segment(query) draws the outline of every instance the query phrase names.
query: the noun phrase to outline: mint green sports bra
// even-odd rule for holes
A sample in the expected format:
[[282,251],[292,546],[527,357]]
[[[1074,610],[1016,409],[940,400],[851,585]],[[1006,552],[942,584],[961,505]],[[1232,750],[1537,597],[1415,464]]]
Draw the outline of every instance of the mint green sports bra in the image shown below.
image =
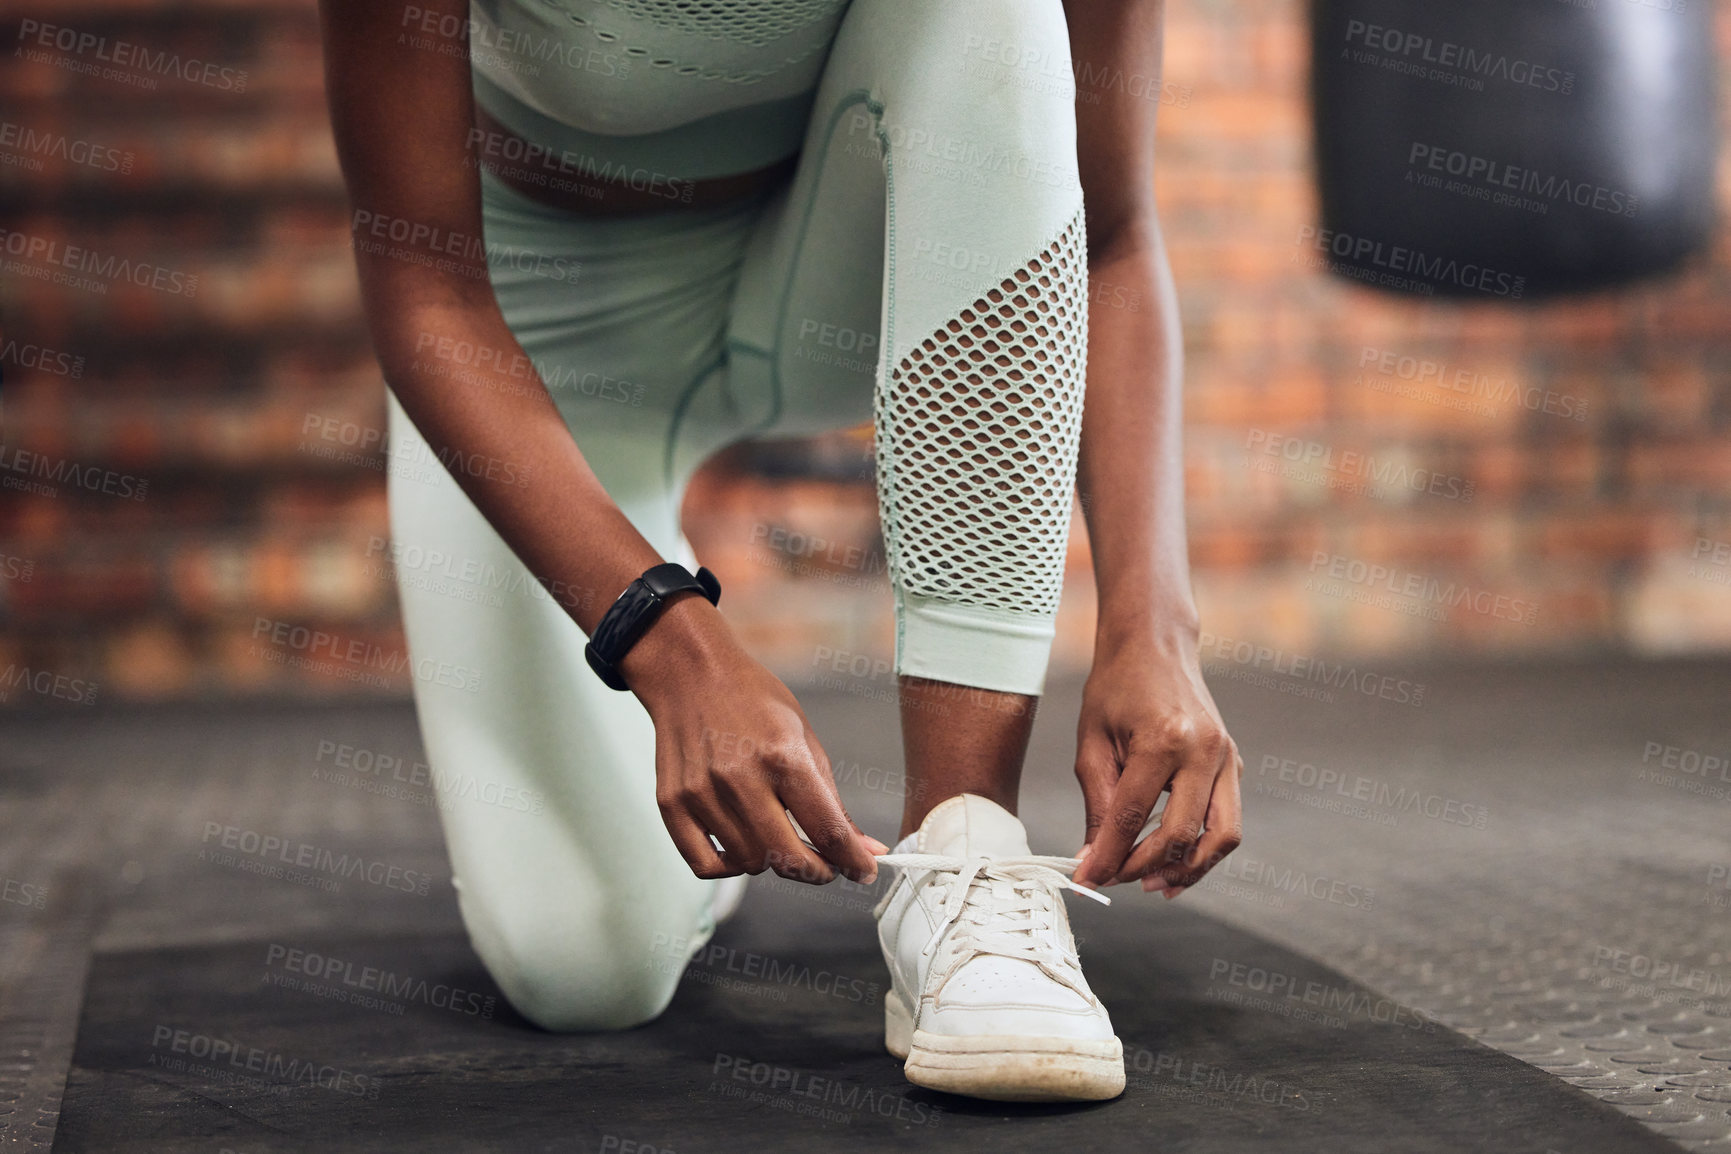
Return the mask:
[[816,84],[849,0],[471,0],[470,46],[475,99],[494,118],[526,140],[578,156],[688,181],[724,176],[766,167],[799,151]]

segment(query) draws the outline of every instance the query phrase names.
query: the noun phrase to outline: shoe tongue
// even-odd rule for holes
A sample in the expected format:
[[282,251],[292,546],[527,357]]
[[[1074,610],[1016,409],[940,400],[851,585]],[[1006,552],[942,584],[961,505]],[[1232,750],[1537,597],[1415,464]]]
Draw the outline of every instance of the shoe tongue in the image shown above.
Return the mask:
[[940,804],[927,815],[917,835],[919,852],[964,858],[1025,856],[1030,853],[1024,826],[1016,817],[992,801],[978,795],[962,794]]

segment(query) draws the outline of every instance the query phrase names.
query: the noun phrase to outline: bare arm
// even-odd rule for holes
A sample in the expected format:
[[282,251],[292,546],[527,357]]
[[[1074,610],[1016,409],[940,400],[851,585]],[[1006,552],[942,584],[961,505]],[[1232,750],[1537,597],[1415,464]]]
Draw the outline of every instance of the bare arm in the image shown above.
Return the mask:
[[[1091,289],[1089,371],[1079,475],[1104,620],[1116,622],[1148,615],[1151,602],[1181,625],[1195,626],[1187,559],[1182,482],[1182,341],[1175,295],[1154,202],[1155,113],[1161,85],[1153,78],[1131,95],[1129,77],[1160,77],[1162,5],[1158,0],[1081,0],[1088,14],[1072,32],[1075,57],[1090,63],[1081,73],[1084,97],[1098,93],[1099,101],[1078,100],[1078,152],[1087,208]],[[1120,73],[1126,82],[1087,89],[1086,78]]]
[[[458,240],[437,267],[386,255],[398,246],[357,244],[356,255],[368,323],[386,379],[422,435],[442,458],[452,450],[515,465],[489,478],[456,471],[457,482],[533,573],[556,590],[578,624],[590,633],[614,597],[659,557],[619,510],[584,460],[544,385],[534,373],[494,299],[479,241],[482,231],[479,179],[467,142],[473,114],[467,58],[411,48],[401,44],[403,4],[373,0],[323,0],[327,86],[337,144],[357,221],[407,222]],[[464,365],[460,375],[442,373],[436,350],[444,340],[463,341],[490,352],[485,364]],[[467,0],[435,0],[420,6],[467,18]]]
[[[1197,655],[1199,623],[1190,585],[1184,515],[1182,436],[1182,340],[1173,285],[1154,203],[1155,117],[1161,91],[1163,0],[1066,0],[1078,83],[1078,151],[1087,215],[1091,288],[1089,362],[1078,478],[1100,594],[1095,659],[1079,725],[1077,773],[1087,800],[1090,858],[1083,875],[1097,883],[1149,878],[1148,887],[1180,892],[1239,843],[1238,754],[1202,681]],[[1159,830],[1132,848],[1163,790],[1173,793]]]
[[[624,587],[661,558],[618,508],[584,459],[550,396],[505,322],[488,279],[483,248],[479,171],[469,143],[473,112],[468,55],[420,50],[406,43],[402,0],[321,0],[327,91],[338,150],[356,219],[402,222],[446,239],[437,265],[401,260],[367,244],[355,248],[369,328],[388,384],[434,452],[498,465],[452,471],[456,481],[515,553],[588,634]],[[695,872],[712,877],[767,868],[812,882],[832,879],[831,862],[858,879],[876,875],[870,847],[857,833],[836,795],[827,760],[791,692],[744,652],[715,608],[700,596],[685,595],[667,609],[619,667],[656,722],[658,799],[670,834]],[[412,11],[466,30],[469,0],[421,0]],[[465,342],[486,353],[454,375],[435,353],[444,341]],[[723,764],[716,735],[755,753]],[[784,811],[791,809],[822,855],[801,844]]]

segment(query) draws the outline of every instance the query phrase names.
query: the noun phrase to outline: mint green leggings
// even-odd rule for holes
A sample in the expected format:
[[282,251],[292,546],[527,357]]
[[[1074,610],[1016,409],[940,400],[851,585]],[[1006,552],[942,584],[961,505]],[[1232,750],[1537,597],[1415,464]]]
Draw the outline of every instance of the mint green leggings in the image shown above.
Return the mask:
[[[1086,253],[1071,93],[1002,66],[984,44],[1032,44],[1062,58],[1068,37],[1060,0],[853,0],[827,63],[792,184],[744,203],[623,217],[584,217],[543,206],[482,175],[492,282],[508,323],[546,382],[583,453],[619,505],[662,556],[696,564],[677,519],[686,478],[715,450],[751,435],[790,435],[875,423],[879,498],[897,621],[897,672],[1007,692],[1041,692],[1063,573],[1083,398],[1086,333]],[[687,959],[712,933],[715,883],[694,877],[665,834],[655,802],[653,725],[635,697],[606,689],[584,662],[585,635],[536,584],[444,470],[390,478],[393,547],[426,754],[441,777],[480,785],[440,799],[462,914],[479,955],[517,1010],[549,1029],[620,1028],[653,1018],[668,1004]],[[398,456],[420,437],[393,398],[390,425]],[[428,350],[461,388],[462,347]]]

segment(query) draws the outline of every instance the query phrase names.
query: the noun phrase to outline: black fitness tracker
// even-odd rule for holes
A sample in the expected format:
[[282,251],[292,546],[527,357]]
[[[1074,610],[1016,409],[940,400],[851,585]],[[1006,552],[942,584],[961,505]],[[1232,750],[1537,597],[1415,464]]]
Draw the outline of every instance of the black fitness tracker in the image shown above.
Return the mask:
[[683,565],[669,562],[653,566],[632,582],[609,608],[597,626],[585,650],[589,664],[604,683],[614,690],[625,691],[629,689],[616,666],[660,614],[669,596],[684,591],[698,591],[713,604],[718,604],[721,590],[717,578],[706,568],[700,567],[694,577]]

